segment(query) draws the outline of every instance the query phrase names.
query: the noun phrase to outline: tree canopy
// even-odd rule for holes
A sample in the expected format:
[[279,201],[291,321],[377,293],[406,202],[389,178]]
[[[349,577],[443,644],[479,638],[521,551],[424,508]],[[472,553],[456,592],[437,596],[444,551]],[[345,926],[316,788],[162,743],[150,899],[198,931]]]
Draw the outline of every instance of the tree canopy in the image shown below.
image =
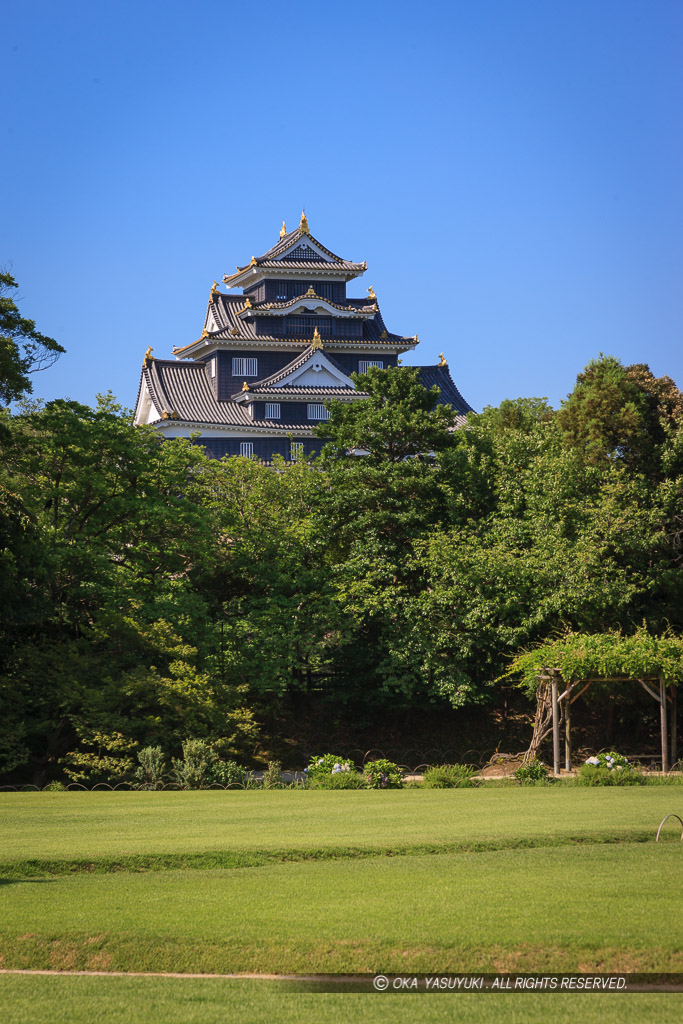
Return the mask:
[[567,443],[577,448],[589,464],[598,465],[605,461],[621,461],[644,472],[658,472],[661,448],[669,433],[683,422],[683,395],[669,377],[655,378],[646,364],[623,365],[614,357],[602,356],[597,360],[592,361],[578,377],[576,387],[558,414],[558,422]]
[[559,671],[564,681],[568,683],[583,680],[620,677],[627,679],[662,677],[668,682],[680,683],[683,679],[683,638],[669,631],[656,636],[643,628],[638,628],[628,636],[617,630],[594,634],[568,632],[560,637],[552,638],[530,650],[519,654],[513,661],[508,674],[520,676],[521,684],[531,696],[536,691],[538,676],[548,669]]
[[436,386],[428,390],[421,383],[416,369],[408,367],[394,367],[383,370],[371,366],[365,374],[350,374],[355,386],[370,397],[362,401],[346,402],[338,400],[329,402],[330,418],[316,428],[316,436],[330,440],[324,450],[328,456],[343,457],[355,452],[365,452],[372,461],[398,462],[408,458],[442,450],[450,445],[449,430],[454,426],[456,415],[450,406],[438,404],[439,390]]
[[[91,780],[125,775],[136,750],[152,743],[177,756],[186,737],[207,738],[235,756],[264,759],[271,751],[303,762],[334,726],[350,737],[400,715],[409,734],[417,713],[440,715],[452,708],[477,707],[494,717],[500,705],[501,677],[517,654],[576,635],[591,652],[601,636],[618,636],[637,653],[648,650],[648,636],[670,646],[683,629],[683,429],[678,419],[678,390],[642,368],[628,368],[640,385],[613,361],[589,378],[597,400],[593,437],[602,438],[601,457],[542,399],[510,400],[469,418],[465,428],[452,430],[453,413],[422,387],[411,369],[374,370],[356,380],[372,397],[348,405],[333,403],[325,458],[266,466],[245,458],[209,459],[193,440],[162,441],[152,427],[134,427],[129,413],[105,395],[95,409],[64,400],[2,416],[7,436],[0,455],[0,770],[43,780],[64,769]],[[610,401],[615,380],[649,428],[635,458],[616,444]],[[565,405],[581,412],[588,367]],[[363,445],[369,456],[346,456]]]
[[19,286],[9,272],[0,272],[0,403],[8,404],[32,392],[31,374],[50,367],[65,350],[55,339],[46,336],[37,331],[35,322],[21,316],[13,296]]

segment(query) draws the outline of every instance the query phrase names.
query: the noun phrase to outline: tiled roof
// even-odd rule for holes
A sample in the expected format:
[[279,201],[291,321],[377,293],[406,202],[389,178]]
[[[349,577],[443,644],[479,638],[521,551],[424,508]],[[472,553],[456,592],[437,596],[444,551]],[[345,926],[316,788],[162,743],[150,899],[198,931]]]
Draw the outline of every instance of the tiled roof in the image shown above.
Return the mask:
[[367,393],[355,390],[354,388],[345,386],[333,387],[284,385],[280,387],[253,385],[249,387],[251,394],[282,396],[295,396],[312,395],[334,397],[350,396],[359,397],[367,397]]
[[[349,268],[365,269],[364,265],[345,260],[328,249],[317,239],[308,232],[299,227],[279,239],[278,243],[261,256],[256,258],[257,265],[267,264],[274,261],[281,265],[283,255],[295,242],[309,239],[329,257],[329,261],[320,261],[324,263],[334,263],[343,265]],[[304,266],[308,266],[312,261],[302,261]],[[241,271],[247,267],[241,267]],[[287,263],[292,262],[287,259]]]
[[217,402],[204,362],[182,362],[149,358],[142,372],[155,405],[160,414],[177,414],[179,419],[192,422],[222,423],[230,425],[251,425],[252,421],[242,406],[234,403]]
[[[209,330],[207,340],[214,341],[246,340],[258,342],[287,341],[296,341],[306,345],[310,344],[310,338],[305,339],[275,335],[257,335],[254,320],[240,319],[239,315],[245,308],[245,300],[243,296],[216,292],[208,307],[217,329]],[[351,338],[336,337],[323,339],[327,344],[334,345],[334,343],[360,345],[369,342],[379,345],[398,345],[413,344],[416,339],[387,332],[386,339],[381,336],[386,330],[379,308],[374,317],[364,321],[364,332],[361,338]],[[347,300],[349,305],[358,303],[365,304],[365,300]],[[174,351],[181,352],[186,348],[193,348],[194,343]],[[251,307],[254,312],[258,313],[258,307]]]
[[[207,371],[206,363],[198,361],[179,361],[149,358],[143,366],[141,385],[146,384],[161,419],[196,424],[223,426],[269,428],[281,431],[296,430],[312,430],[311,422],[296,424],[277,420],[253,419],[244,404],[231,401],[218,401],[214,394]],[[331,397],[364,395],[350,388],[296,387],[289,386],[276,389],[265,389],[264,394],[271,392],[281,397],[314,395]],[[256,391],[257,385],[252,385],[251,393]]]
[[312,295],[304,293],[286,301],[274,302],[265,302],[251,306],[253,312],[269,314],[271,310],[287,310],[307,299],[311,300],[316,299],[325,304],[343,312],[353,312],[371,315],[375,312],[376,308],[375,304],[362,300],[358,301],[348,300],[342,305],[322,296],[316,294]]
[[[347,272],[354,276],[367,270],[367,264],[344,260],[326,248],[306,230],[298,228],[279,239],[278,243],[260,257],[253,257],[249,264],[238,266],[235,274],[224,276],[223,281],[228,282],[239,277],[252,266],[261,269],[279,269],[313,271],[324,271],[333,274],[339,271]],[[287,251],[298,242],[304,243],[308,239],[325,254],[317,259],[297,259],[298,254],[294,253],[292,260],[286,256]]]
[[464,424],[466,414],[474,411],[461,394],[452,379],[447,365],[437,365],[427,366],[416,366],[421,381],[426,388],[437,386],[440,390],[439,404],[449,404],[456,412],[460,414],[459,418]]
[[[311,343],[308,343],[307,348],[298,356],[283,368],[268,377],[256,382],[249,388],[252,390],[270,385],[274,385],[299,369],[305,364],[315,350],[313,348]],[[329,354],[325,353],[325,358],[341,373],[348,377],[346,371]]]
[[[145,383],[160,417],[187,423],[221,426],[268,428],[280,430],[311,430],[311,423],[293,424],[280,421],[252,419],[244,404],[232,401],[217,401],[204,362],[167,360],[148,358],[142,370],[141,388]],[[345,386],[327,387],[284,385],[279,387],[272,386],[303,364],[312,352],[310,347],[280,372],[250,386],[251,394],[265,397],[271,395],[283,398],[311,396],[330,398],[338,397],[363,398],[367,394]],[[452,380],[447,366],[415,366],[425,387],[439,386],[441,392],[439,403],[450,404],[457,413],[456,426],[465,425],[467,413],[473,411]],[[326,354],[326,358],[334,363],[333,358]]]
[[[339,270],[346,271],[362,272],[366,269],[365,265],[341,260],[337,262],[309,260],[288,260],[260,259],[256,264],[259,268],[281,270],[303,270],[328,271],[332,273]],[[249,265],[239,269],[240,273],[247,269]]]

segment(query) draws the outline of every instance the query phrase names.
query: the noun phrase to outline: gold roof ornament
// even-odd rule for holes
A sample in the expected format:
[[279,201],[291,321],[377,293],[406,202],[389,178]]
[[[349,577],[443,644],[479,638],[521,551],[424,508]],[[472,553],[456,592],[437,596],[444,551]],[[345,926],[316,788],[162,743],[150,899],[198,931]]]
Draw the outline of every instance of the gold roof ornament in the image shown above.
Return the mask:
[[309,233],[309,227],[307,218],[305,213],[305,209],[302,209],[302,212],[299,226],[300,230],[306,233]]
[[209,333],[206,327],[204,327],[201,335],[200,340],[209,337]]
[[286,236],[287,232],[285,221],[283,219],[282,226],[282,227],[280,231],[280,238],[284,238]]
[[323,343],[317,325],[314,330],[314,333],[311,347],[314,350],[323,349]]
[[172,419],[180,419],[180,415],[175,409],[171,412],[170,417]]
[[249,266],[256,266],[257,264],[257,260],[255,256],[252,256]]
[[246,392],[250,391],[250,388],[246,380],[244,382],[241,391]]
[[376,300],[376,295],[372,286],[370,286],[367,290],[368,295],[371,300]]
[[232,336],[235,336],[239,333],[237,328],[235,327],[233,327],[230,332]]
[[317,295],[312,284],[311,284],[308,289],[308,290],[305,294],[306,297],[310,296],[311,297],[317,297]]
[[162,413],[161,418],[162,420],[166,420],[169,419],[169,414],[165,409]]
[[441,367],[445,367],[449,365],[448,364],[442,352],[439,355],[439,364],[437,364]]
[[252,308],[252,305],[250,297],[246,297],[245,302],[245,309],[248,308]]
[[151,346],[148,346],[143,359],[143,368],[147,365],[148,360],[150,360],[153,349]]
[[385,329],[380,335],[381,339],[385,340],[389,337]]

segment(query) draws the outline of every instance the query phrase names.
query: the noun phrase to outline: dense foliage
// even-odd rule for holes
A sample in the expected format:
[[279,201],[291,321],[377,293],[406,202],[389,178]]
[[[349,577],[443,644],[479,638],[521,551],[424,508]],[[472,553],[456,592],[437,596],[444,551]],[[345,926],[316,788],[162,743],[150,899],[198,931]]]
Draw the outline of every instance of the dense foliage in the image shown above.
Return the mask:
[[65,349],[53,339],[41,334],[36,328],[35,322],[22,316],[15,301],[18,284],[8,271],[0,271],[0,403],[10,403],[32,392],[31,374],[51,366]]
[[683,679],[683,637],[667,632],[660,636],[651,634],[644,628],[637,628],[631,636],[615,631],[599,634],[568,633],[559,638],[549,640],[530,651],[518,655],[512,663],[511,672],[519,675],[529,694],[535,692],[538,674],[547,668],[559,670],[564,682],[621,677],[627,680],[648,677],[663,678],[668,682],[680,683]]
[[[671,382],[605,357],[587,369],[559,414],[537,399],[510,401],[470,419],[466,429],[449,430],[453,415],[420,386],[410,368],[370,372],[357,382],[372,398],[333,409],[323,458],[267,467],[247,459],[209,460],[192,441],[162,442],[151,427],[133,428],[129,415],[106,396],[95,409],[62,400],[5,415],[0,469],[0,771],[43,783],[65,771],[84,782],[135,777],[144,749],[150,786],[165,765],[188,761],[181,748],[187,736],[210,743],[215,756],[253,766],[277,755],[290,767],[302,766],[317,749],[355,749],[354,733],[403,710],[408,732],[412,714],[476,705],[495,708],[502,675],[518,652],[570,632],[586,637],[615,631],[637,651],[658,643],[675,645],[682,627],[683,441],[680,393]],[[333,740],[325,729],[343,720],[346,732]],[[364,438],[369,457],[348,457]]]

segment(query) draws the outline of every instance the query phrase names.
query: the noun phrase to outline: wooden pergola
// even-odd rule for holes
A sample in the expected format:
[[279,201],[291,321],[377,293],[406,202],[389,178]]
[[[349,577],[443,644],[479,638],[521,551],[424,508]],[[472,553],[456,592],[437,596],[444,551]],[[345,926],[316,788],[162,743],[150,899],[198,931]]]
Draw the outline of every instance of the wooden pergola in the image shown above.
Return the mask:
[[[669,772],[671,764],[677,762],[677,708],[676,685],[672,682],[667,685],[664,677],[598,676],[580,679],[565,685],[560,669],[544,667],[538,674],[538,700],[532,742],[525,759],[530,760],[536,757],[541,744],[552,730],[553,740],[553,770],[555,775],[560,775],[560,731],[562,720],[564,724],[564,752],[565,770],[571,771],[571,706],[594,682],[605,683],[623,683],[636,681],[660,706],[661,759],[663,772]],[[666,705],[670,705],[670,717]]]

